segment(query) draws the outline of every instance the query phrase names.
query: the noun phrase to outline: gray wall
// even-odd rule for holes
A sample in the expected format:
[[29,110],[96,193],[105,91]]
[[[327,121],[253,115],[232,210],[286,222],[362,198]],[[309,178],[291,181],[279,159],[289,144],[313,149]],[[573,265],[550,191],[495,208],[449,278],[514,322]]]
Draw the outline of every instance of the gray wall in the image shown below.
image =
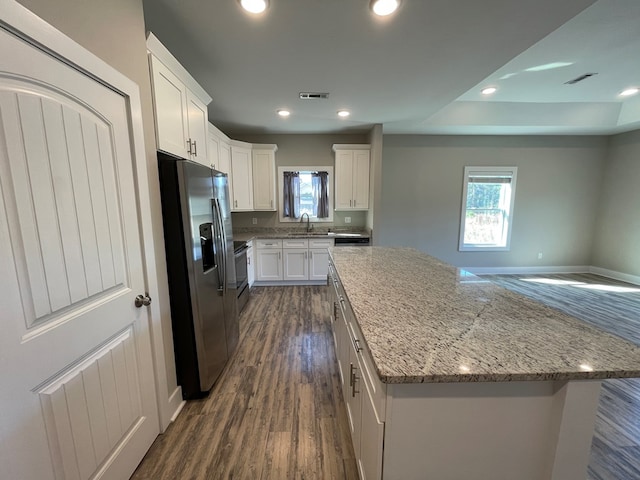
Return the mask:
[[595,232],[592,265],[599,267],[632,275],[640,275],[640,130],[611,137],[606,165],[597,224]]
[[[475,136],[436,136],[384,135],[380,224],[378,240],[380,244],[411,246],[458,266],[471,267],[579,266],[591,264],[592,243],[607,147],[607,137]],[[501,166],[518,166],[518,172],[510,252],[457,252],[464,171],[466,165]],[[539,252],[543,253],[542,260],[536,259]]]
[[[155,261],[157,276],[158,292],[149,292],[160,310],[160,319],[154,318],[152,332],[155,352],[161,348],[166,365],[166,381],[157,384],[166,385],[167,391],[159,393],[161,415],[172,414],[162,402],[174,391],[177,385],[175,371],[169,300],[160,203],[151,85],[147,59],[142,0],[84,0],[18,0],[27,8],[139,85],[140,93],[149,188],[151,200],[154,243],[156,256]],[[168,418],[162,418],[163,426],[168,424]]]
[[[368,143],[368,137],[365,133],[361,135],[351,134],[281,134],[265,135],[227,134],[231,138],[252,143],[278,144],[276,155],[276,167],[283,166],[335,166],[332,145],[341,143],[364,144]],[[241,212],[232,214],[233,227],[256,227],[252,223],[252,218],[257,218],[257,227],[277,227],[289,226],[291,225],[279,222],[278,212]],[[350,227],[365,228],[367,217],[367,211],[362,212],[334,212],[334,223],[321,223],[321,227],[342,226],[347,225],[344,221],[345,217],[351,217]]]

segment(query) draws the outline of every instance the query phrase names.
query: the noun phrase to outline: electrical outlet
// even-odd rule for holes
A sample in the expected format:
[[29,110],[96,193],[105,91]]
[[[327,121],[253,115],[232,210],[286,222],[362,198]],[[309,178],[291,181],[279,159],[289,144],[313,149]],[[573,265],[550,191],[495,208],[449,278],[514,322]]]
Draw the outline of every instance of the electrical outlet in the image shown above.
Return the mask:
[[541,260],[543,257],[543,253],[541,252],[540,251],[537,255],[538,260]]
[[257,225],[258,222],[256,217],[253,217],[252,219],[252,223],[253,225]]
[[351,217],[345,217],[344,221],[345,221],[346,224],[350,224],[351,222]]

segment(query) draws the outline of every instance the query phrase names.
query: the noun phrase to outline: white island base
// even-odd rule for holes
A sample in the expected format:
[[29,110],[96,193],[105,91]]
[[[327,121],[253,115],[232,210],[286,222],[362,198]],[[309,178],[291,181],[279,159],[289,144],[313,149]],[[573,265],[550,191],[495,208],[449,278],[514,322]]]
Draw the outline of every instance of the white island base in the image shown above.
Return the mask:
[[543,381],[519,382],[390,384],[386,385],[384,442],[382,471],[384,479],[397,480],[585,480],[601,384],[601,380],[581,381]]

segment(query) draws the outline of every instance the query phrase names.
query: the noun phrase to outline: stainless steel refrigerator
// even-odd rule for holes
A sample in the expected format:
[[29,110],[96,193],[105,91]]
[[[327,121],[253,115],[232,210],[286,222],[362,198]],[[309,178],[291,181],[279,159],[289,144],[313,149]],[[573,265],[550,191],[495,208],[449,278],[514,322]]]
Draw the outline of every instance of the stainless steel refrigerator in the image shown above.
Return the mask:
[[159,152],[158,159],[172,325],[178,384],[182,386],[183,398],[197,398],[206,395],[216,381],[238,344],[239,330],[236,300],[236,278],[227,175],[190,161],[176,158]]

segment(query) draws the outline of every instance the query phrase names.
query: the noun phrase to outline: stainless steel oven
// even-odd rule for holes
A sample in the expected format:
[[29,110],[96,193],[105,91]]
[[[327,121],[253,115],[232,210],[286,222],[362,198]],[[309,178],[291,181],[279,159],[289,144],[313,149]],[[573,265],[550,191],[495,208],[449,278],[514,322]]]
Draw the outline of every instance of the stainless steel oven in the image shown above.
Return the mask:
[[234,241],[234,250],[236,274],[236,284],[237,298],[238,312],[242,311],[249,298],[249,293],[247,265],[247,251],[248,247],[246,242]]

